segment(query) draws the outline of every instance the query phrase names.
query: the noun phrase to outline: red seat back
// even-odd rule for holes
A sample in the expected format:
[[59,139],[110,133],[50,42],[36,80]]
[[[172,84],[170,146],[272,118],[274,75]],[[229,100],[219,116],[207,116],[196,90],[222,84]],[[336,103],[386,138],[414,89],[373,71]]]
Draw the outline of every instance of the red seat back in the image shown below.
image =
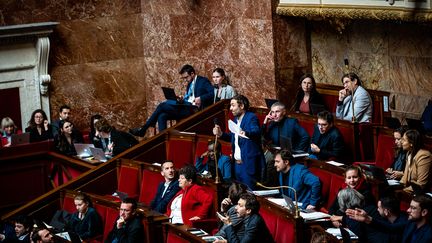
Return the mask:
[[176,168],[181,168],[187,164],[191,164],[194,163],[193,153],[194,147],[195,145],[192,137],[189,137],[184,136],[180,137],[172,137],[170,138],[166,141],[167,145],[167,158],[168,160],[172,160]]
[[157,189],[158,186],[160,182],[164,181],[164,179],[161,175],[159,171],[153,171],[146,169],[145,168],[142,172],[142,180],[139,201],[140,202],[144,203],[145,205],[149,205],[151,201],[154,197],[156,195]]
[[339,175],[332,174],[331,184],[330,187],[328,197],[328,202],[329,202],[328,206],[327,210],[328,209],[336,198],[339,191],[342,187],[342,186],[345,181],[345,179],[343,175],[339,176]]
[[139,167],[135,166],[131,166],[122,164],[120,168],[118,180],[118,191],[122,192],[127,193],[129,197],[137,198],[139,194],[139,187],[140,183],[139,182],[140,174]]
[[376,151],[376,159],[375,157],[376,166],[378,166],[384,169],[389,168],[393,162],[394,156],[394,137],[386,134],[381,133],[378,135],[378,139]]
[[313,135],[315,125],[315,121],[313,120],[297,120],[299,121],[299,125],[305,129],[311,138]]
[[112,229],[116,220],[119,215],[119,211],[118,210],[113,208],[107,207],[106,210],[106,215],[104,225],[104,230],[103,237],[104,241],[106,240],[109,233]]
[[315,167],[313,167],[309,168],[309,170],[320,179],[321,185],[321,196],[322,206],[327,209],[328,209],[332,202],[332,201],[327,200],[329,199],[329,195],[331,183],[332,175],[328,172]]
[[64,200],[63,198],[63,203],[62,207],[63,207],[62,209],[70,213],[72,213],[76,211],[76,208],[74,202],[74,197],[68,196],[70,195],[65,195]]

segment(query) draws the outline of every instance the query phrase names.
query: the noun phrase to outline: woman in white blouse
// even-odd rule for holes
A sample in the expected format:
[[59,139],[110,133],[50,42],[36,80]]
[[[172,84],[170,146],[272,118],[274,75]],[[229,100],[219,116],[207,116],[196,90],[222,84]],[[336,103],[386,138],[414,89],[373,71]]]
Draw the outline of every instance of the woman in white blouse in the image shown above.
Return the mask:
[[214,102],[217,102],[224,99],[230,99],[236,95],[236,93],[234,89],[230,84],[229,86],[229,80],[225,73],[224,69],[220,68],[217,68],[213,70],[212,78],[214,83]]

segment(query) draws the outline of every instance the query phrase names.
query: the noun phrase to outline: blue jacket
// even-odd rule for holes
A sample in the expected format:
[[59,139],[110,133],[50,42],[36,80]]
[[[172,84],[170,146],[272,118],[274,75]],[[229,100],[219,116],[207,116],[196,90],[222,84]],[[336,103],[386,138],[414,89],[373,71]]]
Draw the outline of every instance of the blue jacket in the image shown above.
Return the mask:
[[[329,129],[325,134],[321,134],[319,130],[318,126],[315,126],[314,131],[311,142],[317,145],[320,149],[320,153],[314,153],[318,159],[322,160],[326,160],[330,158],[334,158],[339,160],[344,158],[344,143],[343,138],[338,128],[334,126]],[[311,148],[309,146],[309,153],[312,154]]]
[[[213,104],[214,92],[214,88],[206,77],[199,76],[198,75],[195,83],[194,90],[195,97],[200,97],[201,101],[201,107],[198,108],[202,109],[205,108],[210,105]],[[192,82],[191,82],[187,84],[186,92],[187,93]]]
[[291,140],[292,149],[295,150],[308,151],[310,138],[308,134],[304,128],[299,125],[297,119],[285,117],[282,121],[278,122],[271,122],[268,126],[267,130],[264,134],[265,139],[272,141],[273,145],[277,146],[281,146],[281,138],[287,138]]
[[[218,166],[219,170],[222,175],[224,181],[228,181],[231,180],[232,175],[231,171],[232,171],[231,161],[230,157],[226,156],[227,155],[220,154],[218,160]],[[195,166],[196,168],[199,173],[206,171],[204,170],[209,171],[208,165],[208,161],[205,165],[203,162],[204,158],[201,158],[200,156],[196,158]],[[216,175],[211,175],[214,176]]]
[[[259,122],[257,116],[252,112],[247,111],[244,115],[241,122],[240,127],[248,138],[239,137],[238,142],[241,152],[241,158],[243,162],[241,165],[235,164],[235,169],[236,179],[244,183],[250,187],[250,189],[254,189],[256,181],[258,181],[264,176],[265,170],[265,160],[261,145],[261,134]],[[232,133],[223,133],[221,139],[226,140],[231,140],[233,157],[235,153],[235,135]],[[233,122],[237,123],[237,117],[235,117]]]
[[[290,167],[289,172],[288,184],[287,185],[283,183],[283,173],[279,171],[279,182],[281,186],[288,186],[292,187],[296,190],[297,194],[297,200],[302,203],[302,208],[305,208],[309,205],[317,206],[320,199],[320,191],[321,185],[319,179],[308,170],[306,166],[299,164],[295,164]],[[294,200],[295,199],[294,192],[289,189],[281,189],[282,193],[287,196]]]
[[151,202],[150,205],[151,209],[152,209],[163,214],[167,211],[167,205],[180,189],[178,180],[174,179],[169,185],[163,197],[162,196],[163,192],[165,188],[164,183],[166,182],[161,182],[158,186],[157,192],[154,198]]

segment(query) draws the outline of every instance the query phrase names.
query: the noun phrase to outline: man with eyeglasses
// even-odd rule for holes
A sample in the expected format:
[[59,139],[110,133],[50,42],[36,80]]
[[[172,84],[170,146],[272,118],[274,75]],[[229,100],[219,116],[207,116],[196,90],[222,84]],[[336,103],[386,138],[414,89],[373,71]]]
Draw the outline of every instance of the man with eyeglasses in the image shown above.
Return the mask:
[[334,126],[334,117],[330,112],[326,111],[322,111],[317,114],[317,126],[315,126],[309,151],[310,157],[315,159],[324,160],[339,160],[343,159],[344,149],[344,143],[343,138],[338,128]]
[[144,242],[144,229],[141,218],[136,212],[137,208],[137,203],[135,199],[131,198],[125,198],[120,205],[120,209],[119,216],[115,222],[113,228],[108,235],[104,243],[115,243],[138,242]]
[[210,82],[206,77],[198,76],[192,66],[187,64],[182,67],[179,73],[182,80],[187,82],[186,95],[177,97],[177,101],[172,100],[168,100],[159,104],[156,109],[147,121],[142,127],[134,128],[129,131],[132,135],[143,137],[149,127],[154,127],[158,123],[159,132],[167,128],[167,120],[175,120],[182,119],[192,114],[197,109],[202,109],[212,104],[214,93],[213,87]]

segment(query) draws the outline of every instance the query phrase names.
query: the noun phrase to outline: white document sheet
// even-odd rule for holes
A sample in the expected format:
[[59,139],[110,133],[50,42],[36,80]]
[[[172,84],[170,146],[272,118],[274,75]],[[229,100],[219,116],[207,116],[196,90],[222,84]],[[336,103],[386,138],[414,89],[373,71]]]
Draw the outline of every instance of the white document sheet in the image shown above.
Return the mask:
[[235,123],[231,120],[228,120],[228,125],[230,132],[231,132],[238,135],[240,137],[246,138],[249,139],[248,137],[244,135],[240,135],[241,128]]

